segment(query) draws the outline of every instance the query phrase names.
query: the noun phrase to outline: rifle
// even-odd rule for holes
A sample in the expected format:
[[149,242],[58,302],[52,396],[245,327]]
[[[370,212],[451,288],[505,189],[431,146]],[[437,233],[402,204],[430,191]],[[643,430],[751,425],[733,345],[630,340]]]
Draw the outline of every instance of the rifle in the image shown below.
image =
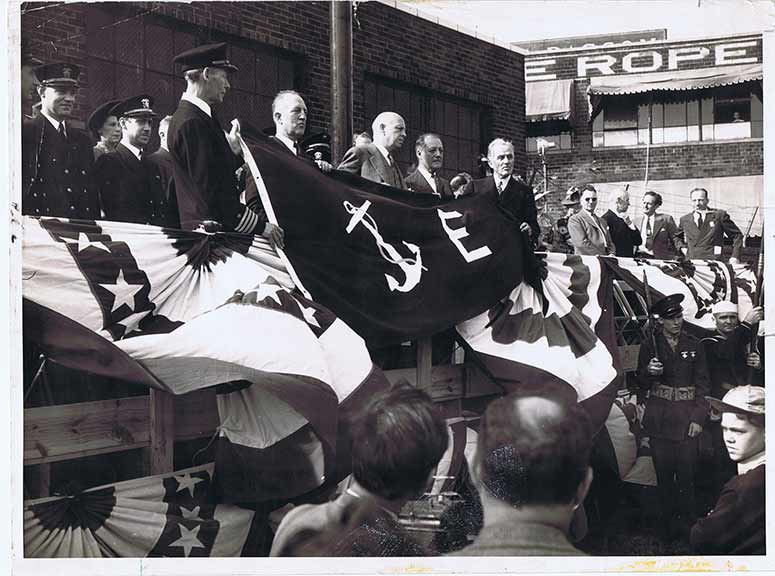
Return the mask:
[[[764,243],[763,240],[757,263],[757,273],[756,277],[757,281],[756,290],[753,300],[753,307],[761,306],[762,296],[764,291],[763,286],[764,280],[763,275],[764,259],[763,255],[764,251]],[[758,347],[758,335],[759,323],[756,323],[751,326],[750,352],[760,354]],[[748,374],[748,384],[754,385],[757,371],[753,367],[749,367]]]
[[649,286],[645,269],[643,272],[643,278],[645,298],[647,310],[647,315],[649,327],[650,340],[653,348],[654,356],[659,361],[655,335],[655,320],[651,311],[652,304]]

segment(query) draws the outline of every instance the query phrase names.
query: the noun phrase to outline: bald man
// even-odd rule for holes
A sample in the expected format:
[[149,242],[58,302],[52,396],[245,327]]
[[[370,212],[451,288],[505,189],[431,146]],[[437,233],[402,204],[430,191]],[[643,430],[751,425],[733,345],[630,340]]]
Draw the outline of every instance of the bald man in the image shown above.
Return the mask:
[[406,186],[397,161],[396,155],[406,139],[406,128],[404,120],[398,113],[386,111],[379,114],[372,123],[373,137],[373,143],[352,147],[346,152],[342,161],[337,168],[358,175],[369,180],[405,190]]

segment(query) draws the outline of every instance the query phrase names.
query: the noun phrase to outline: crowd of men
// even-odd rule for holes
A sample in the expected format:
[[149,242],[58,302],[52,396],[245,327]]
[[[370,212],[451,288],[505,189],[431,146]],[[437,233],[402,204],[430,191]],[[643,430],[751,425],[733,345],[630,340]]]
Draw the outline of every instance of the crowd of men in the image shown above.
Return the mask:
[[546,192],[537,193],[535,197],[540,227],[540,246],[547,251],[592,255],[651,258],[666,260],[700,259],[705,260],[720,260],[725,240],[733,245],[729,263],[739,262],[744,236],[725,210],[709,208],[708,190],[695,187],[689,192],[693,210],[680,218],[677,225],[671,215],[657,212],[663,201],[659,193],[647,190],[642,198],[643,214],[633,220],[628,213],[630,206],[630,194],[625,188],[614,193],[611,207],[600,216],[597,211],[598,193],[591,183],[580,187],[572,186],[561,203],[567,210],[564,216],[556,220],[547,212]]
[[[229,75],[239,71],[227,58],[227,45],[220,43],[190,49],[173,58],[187,84],[176,111],[158,121],[159,151],[146,153],[155,121],[154,98],[146,93],[100,104],[86,122],[94,140],[71,124],[80,70],[74,63],[42,63],[26,56],[22,68],[25,104],[22,140],[23,168],[22,212],[28,215],[121,221],[212,231],[222,230],[264,235],[274,246],[284,246],[284,230],[267,220],[251,177],[245,177],[240,137],[250,138],[250,123],[234,121],[226,132],[213,113],[230,89]],[[735,304],[721,303],[713,308],[718,333],[700,342],[684,329],[680,296],[668,296],[652,305],[659,329],[640,349],[637,376],[646,406],[641,425],[651,441],[665,538],[688,538],[699,552],[738,554],[764,553],[764,426],[763,377],[752,387],[749,373],[763,374],[762,356],[750,346],[752,326],[763,320],[762,308],[755,308],[740,322]],[[634,221],[628,216],[629,197],[625,191],[616,196],[613,209],[598,217],[596,191],[591,183],[569,190],[563,202],[569,213],[555,222],[546,209],[546,194],[538,194],[514,173],[514,144],[496,137],[487,147],[488,176],[476,179],[462,172],[449,182],[440,175],[445,155],[441,136],[425,132],[415,141],[416,170],[404,176],[395,157],[407,138],[406,122],[399,114],[385,110],[374,119],[371,134],[359,134],[336,168],[376,182],[445,200],[472,194],[495,201],[532,248],[588,255],[642,256],[663,259],[720,259],[725,235],[733,241],[732,263],[741,256],[742,234],[726,212],[708,208],[708,192],[698,187],[690,192],[694,210],[676,221],[657,211],[663,200],[656,191],[643,196],[643,216]],[[482,419],[471,475],[483,512],[483,524],[474,542],[457,553],[464,555],[571,555],[581,553],[571,544],[574,520],[593,479],[589,463],[593,437],[584,411],[545,390],[525,389],[491,402]],[[422,494],[449,441],[444,421],[423,392],[399,387],[375,399],[353,425],[353,481],[333,502],[296,508],[282,519],[271,554],[372,555],[419,555],[427,552],[403,530],[396,516],[406,502]],[[307,160],[300,145],[307,126],[307,106],[298,92],[281,91],[272,104],[275,146],[326,173],[335,167],[320,155]],[[694,491],[699,436],[705,427],[712,431],[718,504],[708,516],[699,520]],[[30,96],[33,88],[40,98],[34,113]]]

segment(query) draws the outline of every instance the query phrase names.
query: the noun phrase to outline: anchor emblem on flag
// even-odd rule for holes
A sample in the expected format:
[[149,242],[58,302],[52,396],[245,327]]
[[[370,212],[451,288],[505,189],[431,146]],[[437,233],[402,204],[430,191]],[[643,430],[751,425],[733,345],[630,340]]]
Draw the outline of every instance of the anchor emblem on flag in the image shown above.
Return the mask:
[[407,258],[402,257],[395,247],[384,241],[372,216],[367,213],[368,209],[372,203],[367,200],[358,208],[348,201],[343,202],[345,210],[352,215],[346,228],[349,235],[360,222],[374,237],[381,256],[390,263],[399,266],[404,273],[405,279],[402,285],[393,275],[384,274],[390,291],[409,292],[419,284],[423,270],[428,270],[422,264],[421,251],[417,245],[403,241],[404,246],[412,253],[413,257]]

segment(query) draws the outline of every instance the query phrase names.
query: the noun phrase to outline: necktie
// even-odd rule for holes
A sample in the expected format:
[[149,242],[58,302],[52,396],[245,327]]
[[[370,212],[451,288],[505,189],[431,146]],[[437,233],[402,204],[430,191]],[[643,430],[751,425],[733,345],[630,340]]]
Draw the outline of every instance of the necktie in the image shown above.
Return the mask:
[[504,186],[502,180],[499,180],[497,183],[497,189],[499,196],[500,196],[503,191]]
[[59,134],[65,139],[67,139],[67,136],[65,128],[64,122],[60,122],[58,129]]
[[388,159],[391,169],[393,176],[393,182],[388,183],[394,187],[401,188],[401,178],[399,169],[395,160],[392,156],[392,154],[388,153]]
[[703,223],[703,217],[701,213],[698,213],[698,218],[697,223],[698,229],[702,229]]
[[431,173],[432,179],[434,184],[435,192],[440,195],[440,189],[439,180],[435,171]]
[[294,142],[294,151],[297,156],[300,156],[301,154],[300,146],[299,146],[298,142]]
[[651,249],[653,242],[653,233],[651,221],[651,217],[646,215],[646,248]]

